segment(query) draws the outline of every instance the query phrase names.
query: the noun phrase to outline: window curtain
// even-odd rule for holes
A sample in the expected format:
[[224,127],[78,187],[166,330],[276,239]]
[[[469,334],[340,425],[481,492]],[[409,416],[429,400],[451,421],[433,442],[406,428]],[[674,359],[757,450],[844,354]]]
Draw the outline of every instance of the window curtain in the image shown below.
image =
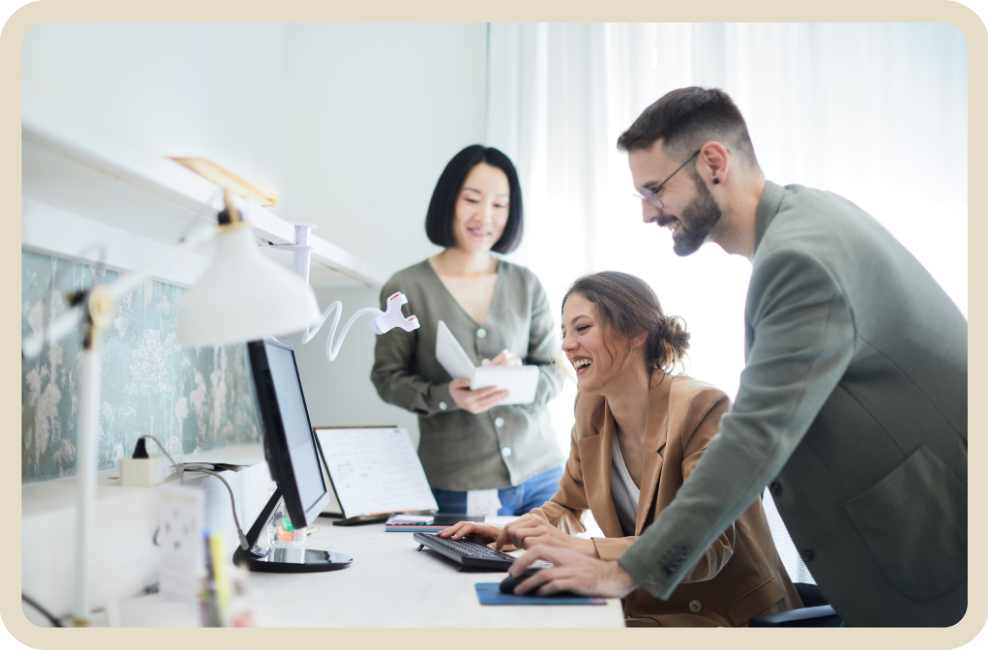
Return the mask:
[[[960,29],[944,24],[497,24],[489,26],[487,143],[504,151],[518,166],[525,203],[525,236],[521,247],[508,258],[532,268],[546,288],[558,322],[561,297],[577,276],[601,270],[621,270],[643,278],[654,288],[666,313],[683,317],[693,338],[685,371],[735,396],[743,363],[743,309],[750,269],[748,261],[709,244],[688,258],[676,257],[668,231],[643,224],[625,155],[616,151],[616,139],[646,107],[667,92],[685,86],[719,87],[731,95],[745,117],[757,157],[767,179],[782,185],[795,183],[836,192],[862,207],[877,219],[922,262],[967,316],[967,45]],[[769,498],[764,501],[782,556],[794,581],[811,582]],[[551,404],[554,425],[564,439],[572,428],[573,385]]]

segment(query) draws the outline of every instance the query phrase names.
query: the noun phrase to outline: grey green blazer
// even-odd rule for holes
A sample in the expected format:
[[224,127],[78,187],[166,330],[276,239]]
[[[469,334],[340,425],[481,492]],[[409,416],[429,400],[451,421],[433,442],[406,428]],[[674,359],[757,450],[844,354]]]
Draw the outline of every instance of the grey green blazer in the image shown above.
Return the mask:
[[[377,338],[371,379],[381,399],[418,414],[421,437],[418,452],[431,487],[459,491],[510,487],[561,464],[566,455],[552,428],[546,403],[560,392],[563,380],[554,365],[558,336],[545,291],[535,275],[527,269],[500,259],[492,304],[484,324],[478,325],[453,298],[427,260],[397,272],[386,284],[381,293],[382,302],[399,289],[407,296],[406,313],[416,315],[421,327],[409,334],[396,329]],[[438,320],[443,320],[477,366],[508,348],[526,364],[538,365],[541,371],[534,404],[497,406],[477,416],[458,408],[450,397],[448,384],[452,380],[436,359],[435,349]]]
[[949,626],[962,619],[967,607],[967,321],[925,269],[882,226],[856,206],[833,194],[797,186],[782,187],[768,182],[757,209],[755,250],[746,306],[746,365],[733,409],[721,419],[721,431],[670,506],[619,561],[640,584],[657,597],[668,598],[684,574],[714,540],[768,486],[797,548],[827,599],[847,624],[854,626]]

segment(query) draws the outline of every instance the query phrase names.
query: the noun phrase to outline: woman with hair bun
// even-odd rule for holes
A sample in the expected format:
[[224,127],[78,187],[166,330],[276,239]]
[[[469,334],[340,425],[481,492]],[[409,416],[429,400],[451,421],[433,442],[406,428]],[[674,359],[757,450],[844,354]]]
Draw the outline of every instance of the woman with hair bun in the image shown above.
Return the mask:
[[[728,397],[716,387],[682,374],[670,374],[689,349],[689,336],[681,319],[665,315],[654,292],[643,280],[624,273],[602,272],[578,279],[564,297],[562,313],[563,351],[576,371],[578,392],[570,454],[558,492],[546,503],[504,527],[463,521],[441,532],[440,536],[493,541],[496,548],[530,548],[537,544],[565,547],[598,559],[616,560],[667,507],[718,433],[720,417],[731,407]],[[746,626],[751,617],[801,607],[800,600],[775,548],[759,498],[717,538],[667,601],[658,600],[639,587],[623,600],[627,626]],[[573,535],[585,531],[580,518],[589,509],[606,538],[580,538]],[[539,583],[552,581],[552,568],[541,570]]]

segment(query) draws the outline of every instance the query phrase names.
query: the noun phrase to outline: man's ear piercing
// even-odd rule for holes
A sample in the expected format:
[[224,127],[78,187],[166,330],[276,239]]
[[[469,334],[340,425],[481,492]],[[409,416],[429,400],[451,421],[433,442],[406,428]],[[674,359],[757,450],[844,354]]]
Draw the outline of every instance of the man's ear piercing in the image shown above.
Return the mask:
[[715,178],[717,177],[713,178],[713,183],[715,184],[719,184],[720,181],[719,178]]

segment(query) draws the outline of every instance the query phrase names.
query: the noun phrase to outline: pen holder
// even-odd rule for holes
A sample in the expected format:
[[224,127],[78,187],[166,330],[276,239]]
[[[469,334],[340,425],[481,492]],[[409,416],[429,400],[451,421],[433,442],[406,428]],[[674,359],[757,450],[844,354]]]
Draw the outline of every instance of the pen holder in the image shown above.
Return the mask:
[[282,498],[278,504],[268,523],[268,542],[271,547],[282,548],[288,548],[304,546],[306,537],[306,528],[300,528],[296,529],[291,522]]

